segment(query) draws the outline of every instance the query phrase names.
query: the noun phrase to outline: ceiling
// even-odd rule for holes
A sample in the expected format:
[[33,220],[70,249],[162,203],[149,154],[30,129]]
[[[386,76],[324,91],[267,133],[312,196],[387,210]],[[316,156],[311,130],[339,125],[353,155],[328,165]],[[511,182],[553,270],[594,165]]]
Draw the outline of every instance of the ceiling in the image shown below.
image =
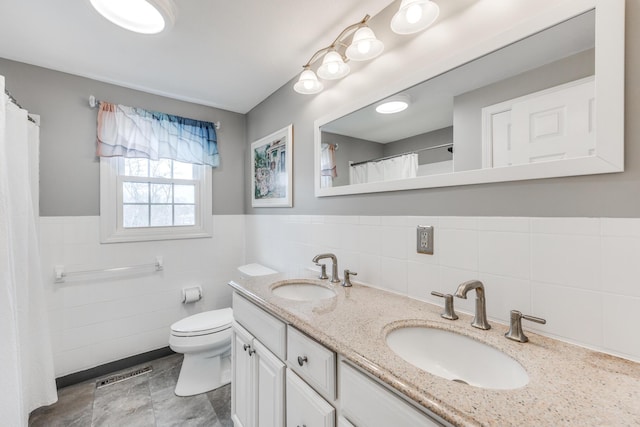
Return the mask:
[[175,25],[169,32],[153,36],[136,34],[113,25],[94,11],[88,0],[61,1],[41,0],[0,0],[0,57],[69,73],[152,93],[241,113],[247,112],[298,74],[315,51],[330,44],[343,28],[360,20],[367,14],[373,16],[390,4],[390,0],[174,0],[178,11]]

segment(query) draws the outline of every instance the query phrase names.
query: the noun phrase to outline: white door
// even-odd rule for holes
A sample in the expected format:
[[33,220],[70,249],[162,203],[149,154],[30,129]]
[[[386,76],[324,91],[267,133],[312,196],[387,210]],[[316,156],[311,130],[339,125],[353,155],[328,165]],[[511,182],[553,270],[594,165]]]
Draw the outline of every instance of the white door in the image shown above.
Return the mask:
[[258,340],[254,339],[253,343],[257,360],[257,427],[284,427],[284,395],[285,365],[262,344]]
[[483,109],[483,125],[488,127],[482,134],[491,141],[483,147],[485,151],[483,167],[495,167],[542,162],[546,161],[591,156],[595,154],[595,84],[593,78],[586,78],[492,106]]
[[256,426],[255,414],[256,412],[256,391],[255,382],[257,357],[255,357],[255,351],[252,346],[253,338],[249,333],[234,322],[232,338],[232,419],[235,427],[252,427]]

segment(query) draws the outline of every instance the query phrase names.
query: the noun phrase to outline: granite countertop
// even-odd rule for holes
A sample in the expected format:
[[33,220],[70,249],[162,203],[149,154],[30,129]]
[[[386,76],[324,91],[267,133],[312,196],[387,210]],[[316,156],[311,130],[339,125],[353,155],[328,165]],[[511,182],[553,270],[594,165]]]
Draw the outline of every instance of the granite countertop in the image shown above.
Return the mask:
[[[346,288],[316,279],[306,274],[278,274],[231,282],[231,286],[238,292],[279,317],[454,425],[467,426],[521,426],[525,425],[548,426],[568,425],[573,426],[640,425],[640,364],[528,332],[529,342],[524,344],[505,339],[504,334],[508,329],[507,325],[491,322],[492,329],[485,331],[471,327],[471,316],[459,313],[457,322],[440,318],[441,307],[352,282],[354,287]],[[521,388],[510,390],[490,390],[459,383],[436,376],[411,365],[398,356],[386,345],[385,336],[391,330],[406,326],[427,326],[459,333],[495,347],[519,362],[529,374],[529,383]],[[272,295],[271,288],[286,281],[300,283],[301,279],[310,280],[335,290],[336,297],[310,302],[289,300]]]

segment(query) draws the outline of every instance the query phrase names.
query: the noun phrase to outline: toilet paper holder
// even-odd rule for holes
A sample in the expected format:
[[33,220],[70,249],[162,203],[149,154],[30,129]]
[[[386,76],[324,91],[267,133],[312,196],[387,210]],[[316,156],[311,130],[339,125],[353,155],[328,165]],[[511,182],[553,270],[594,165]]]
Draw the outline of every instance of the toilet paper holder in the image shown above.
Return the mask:
[[195,287],[185,288],[182,289],[182,303],[187,304],[196,302],[202,299],[202,289],[199,285]]

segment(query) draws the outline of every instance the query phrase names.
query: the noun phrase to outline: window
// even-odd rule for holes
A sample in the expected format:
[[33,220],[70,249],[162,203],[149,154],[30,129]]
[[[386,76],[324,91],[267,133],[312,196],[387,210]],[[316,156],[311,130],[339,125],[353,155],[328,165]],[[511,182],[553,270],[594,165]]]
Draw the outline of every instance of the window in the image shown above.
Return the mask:
[[205,237],[211,237],[211,167],[190,164],[168,159],[150,160],[145,158],[101,157],[101,239],[103,243]]

